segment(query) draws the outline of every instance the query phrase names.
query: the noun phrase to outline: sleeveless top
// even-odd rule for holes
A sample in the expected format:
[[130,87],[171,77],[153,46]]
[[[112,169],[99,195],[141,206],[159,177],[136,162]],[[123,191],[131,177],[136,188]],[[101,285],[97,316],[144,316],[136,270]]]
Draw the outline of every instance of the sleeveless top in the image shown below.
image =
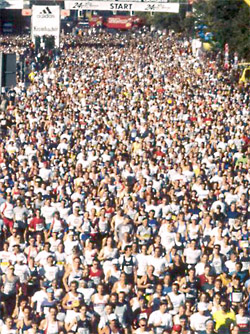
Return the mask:
[[117,253],[117,249],[116,248],[112,248],[111,250],[107,248],[109,247],[105,246],[103,249],[104,261],[112,261],[115,257]]
[[68,278],[68,284],[69,284],[73,281],[80,281],[82,277],[83,271],[82,269],[78,269],[77,271],[73,269],[72,270]]
[[93,308],[96,313],[101,316],[107,303],[108,299],[108,295],[101,296],[104,298],[100,298],[98,294],[95,294],[93,297],[94,301],[93,302]]
[[131,275],[133,272],[134,261],[133,260],[133,256],[131,256],[128,258],[124,257],[126,256],[124,254],[121,266],[122,270],[128,275]]
[[191,241],[192,239],[196,239],[198,238],[199,226],[200,225],[191,226],[193,225],[189,224],[188,229],[188,235]]
[[243,294],[242,289],[241,287],[235,288],[234,285],[232,288],[232,292],[230,294],[230,299],[232,303],[238,303],[242,302],[243,298]]
[[23,319],[22,320],[22,328],[19,329],[19,333],[22,334],[29,329],[33,327],[32,326],[30,323],[30,325],[26,325]]
[[77,323],[76,332],[79,334],[90,334],[90,330],[91,326],[90,319],[89,319],[86,317],[83,321],[79,316],[77,319]]
[[222,273],[223,271],[223,267],[222,269],[223,263],[221,256],[217,257],[214,257],[213,255],[211,262],[212,265],[215,271],[216,275],[218,275]]
[[186,224],[187,223],[181,224],[178,222],[177,228],[177,232],[181,234],[182,237],[184,237],[187,227]]
[[145,290],[146,295],[150,295],[154,293],[155,292],[155,288],[157,281],[157,277],[153,276],[153,277],[154,278],[150,279],[147,274],[147,284],[150,284],[150,287],[147,287]]
[[130,286],[126,284],[125,287],[121,287],[120,281],[119,283],[118,281],[117,287],[117,291],[116,291],[117,293],[124,292],[126,294],[128,294],[130,291]]
[[44,334],[58,334],[59,332],[59,325],[57,320],[54,322],[53,323],[47,319],[46,329],[44,330]]
[[82,295],[79,293],[77,293],[76,297],[70,290],[68,293],[69,299],[67,303],[68,306],[71,306],[74,301],[78,301],[82,300]]
[[109,283],[113,284],[120,279],[121,272],[119,270],[117,271],[114,270],[112,266],[111,268],[109,280]]
[[6,274],[5,278],[4,287],[4,294],[9,295],[14,295],[16,292],[16,285],[18,281],[18,279],[15,275],[13,278],[13,280],[9,280]]

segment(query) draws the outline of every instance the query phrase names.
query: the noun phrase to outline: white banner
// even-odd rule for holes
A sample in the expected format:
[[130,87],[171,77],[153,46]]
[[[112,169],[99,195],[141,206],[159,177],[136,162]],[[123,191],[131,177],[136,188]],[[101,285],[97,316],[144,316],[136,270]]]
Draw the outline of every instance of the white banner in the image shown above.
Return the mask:
[[55,44],[58,48],[59,47],[60,41],[60,6],[33,6],[32,9],[32,24],[31,37],[33,42],[35,42],[35,37],[38,36],[54,36],[55,38]]
[[70,1],[65,0],[65,8],[73,10],[97,10],[120,11],[134,11],[141,12],[139,11],[146,12],[162,12],[179,13],[179,4],[177,3],[155,2],[153,1],[147,2],[127,2],[123,1],[119,2],[103,1],[76,1],[68,0]]
[[0,0],[0,9],[23,9],[24,5],[24,1],[22,0]]

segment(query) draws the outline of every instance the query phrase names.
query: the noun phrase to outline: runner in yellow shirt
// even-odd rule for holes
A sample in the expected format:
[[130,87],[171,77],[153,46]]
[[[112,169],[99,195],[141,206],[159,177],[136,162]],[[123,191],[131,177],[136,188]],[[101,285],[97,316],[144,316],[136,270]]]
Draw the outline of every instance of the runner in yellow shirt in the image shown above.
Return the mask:
[[216,324],[215,326],[215,330],[216,330],[218,334],[229,334],[230,332],[230,328],[232,324],[235,324],[236,318],[234,311],[230,309],[229,305],[227,300],[222,298],[221,301],[220,305],[222,309],[213,313],[213,318]]

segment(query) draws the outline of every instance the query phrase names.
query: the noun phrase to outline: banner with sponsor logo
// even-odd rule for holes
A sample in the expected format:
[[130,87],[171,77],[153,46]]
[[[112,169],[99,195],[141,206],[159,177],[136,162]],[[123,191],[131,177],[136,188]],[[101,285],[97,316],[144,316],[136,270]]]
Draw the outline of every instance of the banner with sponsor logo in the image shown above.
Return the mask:
[[24,1],[22,0],[0,0],[0,9],[23,9],[24,5]]
[[60,6],[33,6],[32,9],[32,22],[31,37],[33,42],[35,42],[35,37],[38,36],[54,36],[55,38],[55,44],[58,48],[59,47],[60,41]]
[[149,2],[129,2],[121,1],[117,2],[111,1],[76,1],[68,0],[70,1],[65,0],[65,8],[73,10],[97,10],[120,11],[127,11],[158,12],[162,12],[179,13],[179,3],[175,3],[159,2],[153,0]]

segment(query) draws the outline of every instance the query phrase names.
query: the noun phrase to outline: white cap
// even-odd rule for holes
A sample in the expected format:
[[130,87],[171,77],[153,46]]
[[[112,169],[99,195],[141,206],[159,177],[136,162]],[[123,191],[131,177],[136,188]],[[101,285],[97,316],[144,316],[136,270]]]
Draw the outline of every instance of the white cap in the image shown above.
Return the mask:
[[24,257],[22,253],[20,255],[19,253],[16,257],[16,261],[21,262],[25,261],[24,260]]

